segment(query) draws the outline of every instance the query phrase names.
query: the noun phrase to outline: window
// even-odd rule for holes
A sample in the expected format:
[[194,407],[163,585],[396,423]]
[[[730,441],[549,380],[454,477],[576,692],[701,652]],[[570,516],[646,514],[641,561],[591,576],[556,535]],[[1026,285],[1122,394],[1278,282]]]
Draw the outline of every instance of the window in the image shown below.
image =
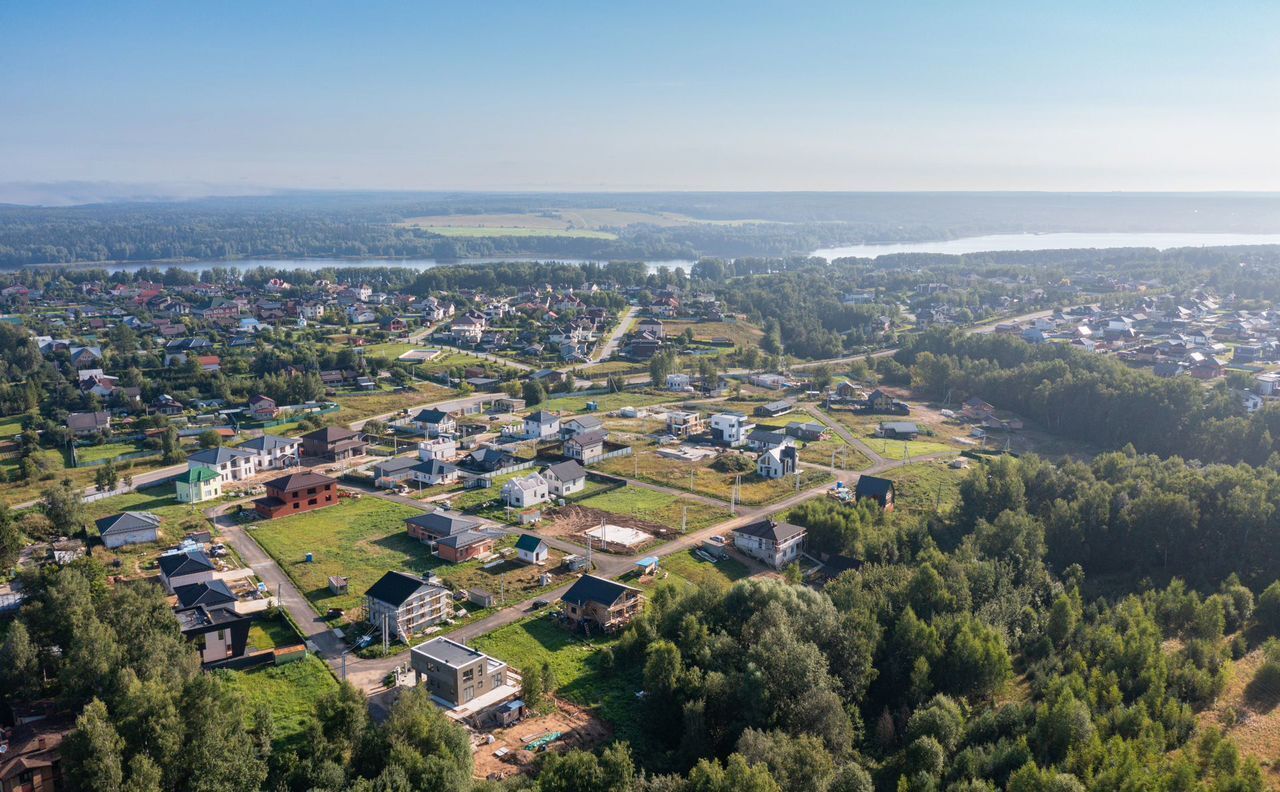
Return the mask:
[[313,506],[317,505],[317,501],[318,502],[316,498],[312,498],[308,500],[308,504],[309,506]]
[[300,504],[297,500],[292,503],[292,509],[297,510],[300,508]]

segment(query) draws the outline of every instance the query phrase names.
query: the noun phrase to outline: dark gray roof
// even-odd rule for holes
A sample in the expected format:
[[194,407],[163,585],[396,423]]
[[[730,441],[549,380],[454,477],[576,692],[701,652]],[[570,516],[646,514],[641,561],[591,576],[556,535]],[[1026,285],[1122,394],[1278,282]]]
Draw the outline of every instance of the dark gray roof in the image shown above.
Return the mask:
[[790,436],[783,433],[764,429],[756,429],[749,433],[747,437],[748,442],[766,444],[771,446],[783,444],[791,440]]
[[894,489],[894,482],[888,479],[867,475],[861,475],[855,486],[855,498],[869,497],[877,499],[882,499]]
[[72,413],[67,416],[67,427],[73,430],[81,430],[102,428],[109,425],[110,418],[108,413],[99,411],[100,412],[92,412]]
[[429,585],[425,580],[408,574],[394,571],[389,571],[365,592],[367,596],[395,607],[399,607],[412,597],[420,590],[424,588],[438,588]]
[[421,644],[413,648],[412,652],[453,668],[460,668],[486,656],[481,653],[462,644],[444,637],[439,637]]
[[602,420],[595,416],[586,415],[588,416],[579,416],[562,422],[562,425],[575,425],[581,429],[588,430],[599,428],[603,426]]
[[254,455],[251,450],[226,447],[218,447],[198,451],[188,455],[188,460],[203,464],[216,465],[224,464],[236,458],[246,458]]
[[206,571],[213,571],[215,568],[212,562],[204,552],[196,550],[185,553],[176,553],[161,556],[158,561],[158,565],[164,577],[171,578]]
[[160,518],[147,512],[124,512],[119,514],[99,519],[95,523],[101,536],[131,532],[136,530],[155,529],[160,525]]
[[734,532],[769,540],[775,543],[783,542],[796,536],[805,533],[806,529],[802,527],[787,523],[781,523],[768,518],[734,529]]
[[562,601],[572,604],[581,605],[591,602],[599,603],[611,607],[626,591],[637,591],[633,588],[604,578],[600,578],[592,575],[582,575],[562,597]]
[[418,459],[410,457],[396,457],[380,462],[375,465],[375,471],[381,474],[396,472],[414,468],[420,463]]
[[419,515],[406,519],[406,523],[421,527],[428,533],[434,536],[443,537],[462,533],[478,527],[479,523],[471,519],[438,511]]
[[413,420],[416,422],[438,424],[450,418],[449,413],[441,410],[428,408],[424,409],[414,416]]
[[454,534],[441,538],[437,544],[456,549],[480,543],[491,538],[488,534],[480,531],[467,530],[460,533]]
[[295,438],[289,438],[270,435],[264,435],[262,436],[248,440],[236,447],[237,448],[258,451],[268,451],[283,447],[285,448],[301,444],[301,441]]
[[540,410],[527,417],[526,420],[530,420],[541,424],[554,422],[559,420],[559,417],[554,414],[544,410]]
[[551,473],[554,477],[563,482],[570,481],[585,477],[586,471],[576,460],[570,460],[550,465],[543,469],[543,473]]
[[592,430],[590,431],[581,432],[566,442],[572,442],[582,446],[588,446],[597,443],[603,443],[606,438],[607,434],[604,430]]
[[526,533],[521,535],[515,545],[515,549],[530,552],[534,552],[546,543],[538,536]]
[[326,484],[336,484],[337,480],[327,476],[310,472],[290,474],[265,482],[263,486],[268,489],[287,492],[306,487],[322,486]]
[[444,475],[459,469],[454,465],[437,460],[429,460],[416,464],[412,469],[416,472],[422,473],[426,475]]
[[212,581],[196,583],[175,587],[174,592],[178,599],[180,607],[187,608],[198,605],[213,606],[236,603],[237,598],[230,590],[223,580],[213,580]]

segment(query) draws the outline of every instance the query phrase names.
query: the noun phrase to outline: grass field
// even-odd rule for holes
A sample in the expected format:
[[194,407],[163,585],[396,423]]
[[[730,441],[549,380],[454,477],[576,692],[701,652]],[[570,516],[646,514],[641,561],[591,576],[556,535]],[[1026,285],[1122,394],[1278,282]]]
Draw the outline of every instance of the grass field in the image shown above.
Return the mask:
[[[850,445],[834,430],[829,430],[826,438],[818,441],[797,441],[800,461],[809,463],[835,467],[847,470],[861,470],[871,466],[871,460],[858,449]],[[768,423],[758,422],[757,427],[766,429],[774,427],[781,431],[790,423],[821,423],[806,413],[793,413],[789,415],[768,419]]]
[[959,484],[968,471],[949,468],[946,462],[936,461],[926,461],[893,468],[878,475],[895,481],[895,509],[917,512],[933,512],[935,507],[945,512],[959,500]]
[[99,445],[77,447],[75,453],[80,464],[115,458],[125,454],[133,453],[144,450],[140,444],[132,442],[112,442]]
[[609,412],[625,407],[639,407],[680,402],[689,397],[685,394],[655,391],[625,391],[620,393],[601,394],[592,396],[560,396],[546,400],[542,403],[531,408],[563,413],[584,413],[587,409],[587,401],[597,402],[599,412]]
[[[842,425],[874,451],[886,459],[901,460],[905,449],[908,458],[952,451],[958,451],[958,447],[922,434],[919,439],[911,441],[893,440],[875,437],[875,432],[881,422],[895,419],[889,416],[872,416],[856,415],[847,411],[827,412],[828,418]],[[912,420],[908,417],[900,420]]]
[[300,660],[280,666],[270,666],[246,672],[220,671],[214,673],[224,674],[245,698],[247,717],[251,717],[259,705],[265,706],[271,714],[274,727],[274,744],[281,747],[294,745],[303,736],[305,728],[314,713],[316,704],[323,696],[337,689],[338,684],[323,661],[309,655]]
[[659,565],[675,576],[694,585],[708,585],[715,586],[728,585],[749,575],[750,571],[745,565],[733,558],[729,558],[713,563],[705,561],[693,555],[692,551],[688,550],[663,558]]
[[[601,471],[683,490],[689,491],[692,481],[692,492],[728,502],[732,496],[735,476],[712,469],[709,462],[689,462],[659,457],[653,445],[635,445],[632,456],[605,460],[597,466]],[[787,497],[796,491],[794,477],[775,480],[761,479],[753,472],[743,474],[740,492],[740,503],[748,505],[762,505]],[[800,489],[814,486],[832,478],[830,474],[820,471],[808,470],[801,473]]]
[[297,645],[303,642],[302,638],[284,616],[278,614],[273,618],[259,617],[251,623],[248,641],[250,651],[260,651]]
[[0,439],[14,437],[22,431],[21,422],[21,416],[12,416],[6,418],[0,419]]
[[367,394],[341,394],[333,397],[333,401],[339,405],[342,410],[337,414],[342,422],[348,423],[405,409],[456,395],[454,390],[430,383],[418,383],[408,390],[372,392]]
[[428,232],[450,237],[570,237],[604,239],[617,239],[617,235],[613,233],[586,229],[564,229],[491,226],[485,227],[459,227],[434,225],[423,228]]
[[685,498],[632,486],[627,486],[575,502],[579,505],[655,523],[677,530],[687,509],[687,530],[696,531],[730,519],[729,511]]
[[377,357],[385,359],[389,362],[394,361],[401,355],[409,351],[421,347],[406,343],[389,342],[387,343],[377,344],[364,347],[363,351],[366,358],[371,357]]
[[636,693],[641,687],[641,675],[636,667],[602,668],[600,650],[615,643],[617,638],[601,637],[584,639],[560,626],[544,615],[514,623],[476,639],[472,646],[520,670],[538,668],[545,662],[550,664],[558,684],[557,694],[574,703],[591,709],[614,726],[617,738],[630,740],[634,746],[645,741],[636,721]]
[[668,321],[664,320],[664,330],[668,337],[680,335],[687,329],[692,329],[694,341],[706,343],[719,338],[728,339],[736,346],[748,347],[755,346],[764,335],[762,330],[744,321],[724,322],[706,322]]
[[[153,544],[128,545],[112,550],[99,546],[94,549],[95,557],[108,564],[120,561],[125,575],[140,573],[153,566],[152,558],[160,548],[176,544],[186,533],[208,529],[211,525],[201,510],[215,504],[214,500],[199,504],[178,504],[172,485],[162,485],[97,501],[86,505],[85,514],[89,522],[124,511],[143,511],[152,513],[161,518],[158,542]],[[98,532],[91,525],[90,534],[96,536]]]

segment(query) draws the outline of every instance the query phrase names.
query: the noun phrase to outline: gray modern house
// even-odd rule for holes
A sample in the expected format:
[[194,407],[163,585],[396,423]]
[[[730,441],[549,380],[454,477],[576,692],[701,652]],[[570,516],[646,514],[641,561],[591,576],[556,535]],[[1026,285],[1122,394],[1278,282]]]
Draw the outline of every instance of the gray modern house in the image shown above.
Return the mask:
[[444,636],[413,647],[411,654],[411,664],[418,684],[422,684],[425,677],[427,687],[432,696],[451,709],[465,705],[505,685],[509,668],[506,664]]

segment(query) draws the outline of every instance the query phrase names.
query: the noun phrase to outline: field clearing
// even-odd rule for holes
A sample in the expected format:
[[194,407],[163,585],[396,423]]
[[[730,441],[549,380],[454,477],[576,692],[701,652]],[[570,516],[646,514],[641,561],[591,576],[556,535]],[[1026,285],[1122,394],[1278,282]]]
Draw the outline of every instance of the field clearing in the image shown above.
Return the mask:
[[[880,473],[880,477],[891,479],[895,482],[895,508],[915,512],[932,512],[936,509],[946,512],[959,501],[959,485],[964,476],[968,474],[967,470],[950,468],[948,461],[928,461],[906,465]],[[982,464],[971,461],[971,465]]]
[[[210,529],[211,525],[201,510],[216,505],[217,500],[206,501],[200,504],[183,504],[177,502],[173,484],[168,484],[124,494],[86,504],[85,509],[86,518],[91,522],[98,519],[125,511],[141,511],[153,513],[161,518],[157,542],[125,546],[112,550],[99,545],[93,548],[95,557],[106,564],[111,565],[118,561],[122,567],[115,573],[129,576],[150,573],[154,566],[154,557],[162,548],[176,545],[186,533]],[[91,525],[88,532],[96,539],[98,530]]]
[[[732,496],[735,475],[711,469],[710,461],[690,462],[659,457],[654,447],[637,445],[632,456],[605,460],[596,467],[604,472],[688,491],[692,483],[692,492],[721,500],[727,504]],[[796,491],[794,476],[776,480],[761,479],[753,472],[742,474],[740,502],[746,505],[763,505],[788,496]],[[808,470],[801,473],[800,488],[804,489],[832,479],[831,475],[823,471]]]
[[300,660],[280,666],[271,666],[246,672],[218,671],[213,673],[224,675],[244,697],[246,704],[246,716],[250,719],[259,705],[265,706],[271,714],[274,730],[274,745],[279,746],[294,746],[302,738],[315,710],[316,704],[321,698],[337,689],[338,684],[323,661],[309,655]]
[[13,437],[17,435],[22,431],[21,420],[21,416],[12,416],[0,420],[0,439]]
[[649,370],[645,365],[623,360],[608,360],[592,366],[583,366],[578,370],[584,378],[595,379],[601,379],[609,375],[621,373],[630,374],[645,373]]
[[99,445],[76,447],[75,452],[79,463],[83,464],[96,461],[116,458],[124,454],[129,454],[144,450],[140,443],[133,442],[110,442]]
[[544,410],[561,413],[563,419],[563,413],[587,413],[587,402],[592,401],[596,402],[600,413],[615,411],[624,407],[638,407],[681,402],[688,398],[688,394],[656,391],[624,391],[619,393],[612,393],[587,396],[565,395],[547,399],[538,405],[530,405],[530,410]]
[[735,346],[749,347],[757,345],[764,334],[763,330],[745,321],[700,322],[675,320],[664,320],[663,324],[665,332],[668,337],[676,336],[684,333],[686,329],[692,329],[694,341],[708,343],[715,339],[719,338],[728,339]]
[[433,226],[416,226],[428,232],[448,237],[559,237],[605,239],[611,240],[619,238],[614,233],[587,229],[569,229],[515,227],[501,226]]
[[418,383],[404,391],[387,391],[364,394],[342,394],[332,397],[332,401],[339,405],[341,409],[337,414],[342,422],[348,423],[413,407],[434,401],[446,399],[457,394],[453,389],[429,383]]
[[579,505],[662,525],[678,532],[684,513],[688,516],[687,528],[691,531],[697,531],[724,521],[731,517],[727,509],[722,509],[666,493],[631,486],[627,486],[578,501]]
[[389,361],[394,361],[401,355],[413,349],[421,348],[421,346],[407,343],[391,342],[379,344],[362,347],[365,357],[379,357]]
[[248,647],[250,651],[259,651],[286,647],[301,644],[303,640],[292,626],[283,616],[278,614],[273,618],[259,617],[251,623],[248,640]]
[[920,439],[908,441],[887,439],[876,437],[875,433],[880,423],[898,420],[912,422],[923,428],[928,425],[909,416],[859,415],[846,411],[828,411],[826,414],[829,419],[842,425],[852,434],[885,459],[902,461],[905,449],[907,459],[916,457],[947,452],[958,452],[964,448],[960,445],[943,442],[943,437],[933,438],[922,433]]

